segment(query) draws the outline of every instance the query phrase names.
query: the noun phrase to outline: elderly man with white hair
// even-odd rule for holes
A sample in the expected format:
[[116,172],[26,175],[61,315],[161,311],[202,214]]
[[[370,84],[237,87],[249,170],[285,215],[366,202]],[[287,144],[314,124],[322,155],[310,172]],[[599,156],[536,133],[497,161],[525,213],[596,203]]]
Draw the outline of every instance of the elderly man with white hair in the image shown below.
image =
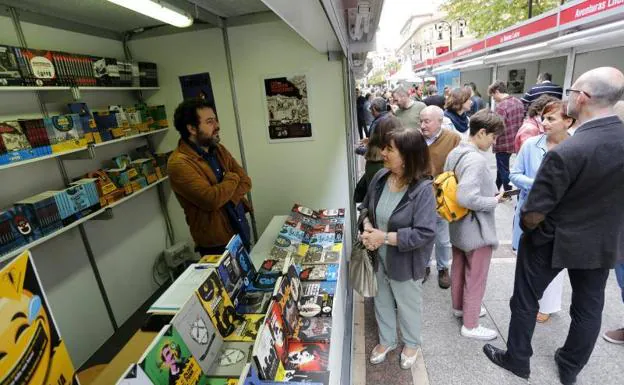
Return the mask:
[[[420,128],[428,146],[431,160],[432,174],[435,177],[443,172],[444,165],[447,157],[451,150],[458,146],[461,140],[460,134],[442,128],[442,124],[444,113],[442,109],[435,105],[431,105],[424,108],[420,113]],[[438,274],[438,283],[441,288],[446,289],[450,287],[451,281],[449,273],[449,267],[451,256],[451,247],[449,229],[449,224],[445,220],[438,216],[437,221],[435,244],[435,251]],[[427,280],[430,273],[430,267],[427,266],[423,282]]]

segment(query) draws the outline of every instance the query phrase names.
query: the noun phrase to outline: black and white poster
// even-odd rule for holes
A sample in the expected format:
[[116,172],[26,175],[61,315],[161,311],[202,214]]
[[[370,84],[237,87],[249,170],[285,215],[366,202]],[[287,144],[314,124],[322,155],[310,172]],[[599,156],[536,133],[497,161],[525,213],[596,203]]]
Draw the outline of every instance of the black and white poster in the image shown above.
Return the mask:
[[305,75],[298,75],[270,78],[265,78],[264,83],[267,117],[268,115],[268,137],[270,143],[275,143],[292,141],[313,140],[312,127],[309,116],[308,95],[308,89]]

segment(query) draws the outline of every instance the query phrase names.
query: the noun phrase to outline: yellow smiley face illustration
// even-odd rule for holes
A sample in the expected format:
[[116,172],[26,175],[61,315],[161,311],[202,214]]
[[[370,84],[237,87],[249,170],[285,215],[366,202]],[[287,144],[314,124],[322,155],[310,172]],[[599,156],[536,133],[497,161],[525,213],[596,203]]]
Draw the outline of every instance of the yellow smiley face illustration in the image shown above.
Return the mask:
[[51,356],[50,328],[47,314],[40,297],[24,289],[18,299],[0,297],[0,384],[41,385],[45,384],[48,375]]

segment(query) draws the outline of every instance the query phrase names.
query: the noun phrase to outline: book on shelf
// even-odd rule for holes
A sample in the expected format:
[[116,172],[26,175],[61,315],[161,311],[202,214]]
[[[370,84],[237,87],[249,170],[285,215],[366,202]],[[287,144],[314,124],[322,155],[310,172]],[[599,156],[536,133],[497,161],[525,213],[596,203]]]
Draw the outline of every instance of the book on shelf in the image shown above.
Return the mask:
[[239,297],[236,307],[236,311],[240,314],[264,314],[266,311],[272,298],[271,292],[255,291],[244,291]]
[[308,371],[286,370],[285,375],[284,382],[293,383],[297,383],[309,385],[312,383],[327,385],[329,384],[329,371]]
[[49,194],[43,193],[19,201],[15,203],[15,206],[20,208],[25,211],[30,212],[29,218],[34,218],[35,226],[39,228],[43,236],[47,235],[63,227],[62,220],[55,198]]
[[85,148],[87,146],[87,142],[80,118],[78,114],[69,114],[67,115],[61,115],[44,118],[44,122],[53,153],[58,153]]
[[138,363],[141,368],[150,379],[154,385],[194,385],[198,384],[202,371],[199,365],[188,348],[180,335],[170,323],[169,325],[164,326],[141,357]]
[[69,103],[68,106],[69,113],[78,115],[84,132],[85,132],[85,137],[88,143],[101,143],[103,139],[89,108],[86,103],[74,102],[76,103]]
[[21,127],[17,121],[8,121],[6,122],[0,122],[0,164],[5,164],[17,162],[35,158],[44,155],[32,147]]
[[93,61],[93,69],[95,77],[99,86],[119,86],[120,77],[119,68],[117,63],[117,59],[113,58],[107,58],[103,57]]
[[291,265],[286,275],[279,278],[273,297],[275,302],[279,307],[283,317],[286,330],[289,335],[293,335],[297,330],[299,323],[299,319],[298,302],[301,291],[301,284],[295,266]]
[[143,370],[137,363],[132,363],[117,383],[117,385],[154,385],[154,384]]
[[33,119],[19,119],[18,122],[29,142],[31,146],[35,151],[38,156],[44,156],[52,154],[50,143],[44,121],[42,118],[37,118]]
[[221,350],[211,369],[207,372],[207,376],[214,377],[236,378],[239,377],[246,364],[251,361],[253,345],[253,342],[224,342],[221,348]]
[[303,281],[337,281],[338,277],[339,269],[339,264],[302,264],[301,266],[300,279]]
[[3,211],[0,211],[0,255],[6,254],[11,251],[25,245],[26,241],[25,239],[18,230],[14,219],[14,215],[11,209]]
[[172,320],[171,323],[186,345],[201,368],[204,373],[209,373],[212,366],[219,356],[221,348],[223,344],[223,339],[214,326],[212,321],[200,302],[196,295],[191,295],[188,300]]
[[36,50],[16,47],[14,51],[18,60],[23,62],[20,68],[21,73],[26,85],[31,86],[56,86],[58,81],[57,72],[53,62],[52,52],[47,50]]
[[0,45],[0,86],[20,86],[23,84],[23,80],[18,62],[12,47],[4,45]]
[[303,282],[301,290],[301,296],[299,302],[299,313],[302,317],[331,316],[332,312],[336,286],[336,282],[330,281],[316,281],[312,282]]
[[306,342],[316,342],[329,343],[331,339],[332,323],[332,317],[301,317],[299,320],[298,327],[292,336],[291,340]]

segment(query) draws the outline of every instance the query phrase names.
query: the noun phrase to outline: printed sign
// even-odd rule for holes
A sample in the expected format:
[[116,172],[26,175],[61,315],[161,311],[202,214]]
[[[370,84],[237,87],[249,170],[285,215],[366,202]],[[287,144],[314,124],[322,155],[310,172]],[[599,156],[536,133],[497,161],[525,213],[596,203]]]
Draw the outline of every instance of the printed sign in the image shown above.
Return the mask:
[[489,48],[507,43],[513,41],[557,27],[557,14],[553,14],[518,27],[505,32],[500,33],[486,39],[486,47]]
[[210,103],[214,105],[215,103],[210,76],[208,72],[204,73],[180,76],[179,79],[182,90],[184,100],[195,98],[205,99]]
[[312,137],[312,127],[309,115],[307,82],[305,75],[295,75],[287,77],[265,78],[264,83],[268,124],[269,142],[276,143],[286,140],[310,140]]
[[560,11],[560,19],[559,24],[562,25],[574,22],[598,14],[609,11],[616,8],[623,7],[624,5],[624,0],[589,0]]

